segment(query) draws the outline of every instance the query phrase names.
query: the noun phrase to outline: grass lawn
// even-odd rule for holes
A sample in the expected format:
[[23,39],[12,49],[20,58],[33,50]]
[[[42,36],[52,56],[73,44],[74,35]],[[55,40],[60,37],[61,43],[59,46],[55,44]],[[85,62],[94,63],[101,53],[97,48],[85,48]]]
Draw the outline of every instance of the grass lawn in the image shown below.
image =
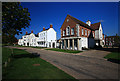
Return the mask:
[[115,52],[113,52],[109,54],[104,57],[104,58],[109,59],[113,59],[120,60],[120,51],[119,53]]
[[[6,68],[3,65],[2,68],[2,74],[3,72],[2,77],[4,79],[74,79],[75,81],[75,78],[74,78],[63,71],[59,69],[51,64],[42,59],[37,56],[36,58],[36,56],[29,53],[23,50],[15,49],[13,49],[14,55],[14,56],[8,64]],[[10,56],[11,50],[8,48],[3,47],[2,51],[3,59],[4,60],[6,60],[7,57]]]
[[83,51],[71,50],[67,50],[55,48],[50,48],[52,49],[46,49],[44,50],[49,50],[62,52],[71,53],[79,53]]
[[8,60],[8,59],[10,56],[12,52],[11,49],[3,47],[2,50],[2,63],[3,63]]

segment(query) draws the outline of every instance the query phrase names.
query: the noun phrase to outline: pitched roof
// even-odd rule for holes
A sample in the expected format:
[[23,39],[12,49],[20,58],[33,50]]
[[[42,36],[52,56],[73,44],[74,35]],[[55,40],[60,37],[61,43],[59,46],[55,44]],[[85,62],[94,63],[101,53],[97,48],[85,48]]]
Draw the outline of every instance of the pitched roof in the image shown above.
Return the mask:
[[47,29],[41,31],[41,32],[49,30],[51,28],[47,28]]
[[87,28],[94,30],[94,29],[85,23],[69,15],[66,16],[68,16],[75,22],[78,24],[79,24]]
[[92,29],[89,25],[73,17],[69,15],[67,16],[71,17],[71,19],[75,21],[77,23],[81,25],[90,29]]
[[97,23],[91,24],[91,26],[94,30],[98,30],[100,26],[101,23],[99,22]]
[[29,34],[24,34],[26,35],[30,35],[32,33],[27,33]]
[[46,30],[45,28],[45,31],[50,29],[51,28],[47,28]]

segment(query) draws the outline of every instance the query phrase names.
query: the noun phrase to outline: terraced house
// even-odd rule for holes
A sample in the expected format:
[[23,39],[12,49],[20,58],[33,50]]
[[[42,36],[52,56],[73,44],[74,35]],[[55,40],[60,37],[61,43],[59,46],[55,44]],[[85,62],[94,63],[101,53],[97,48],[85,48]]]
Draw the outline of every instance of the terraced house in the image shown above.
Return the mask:
[[100,46],[98,45],[104,46],[103,32],[102,27],[100,22],[92,24],[91,25],[91,21],[89,21],[89,20],[85,23],[69,15],[68,14],[64,21],[60,29],[61,31],[61,49],[65,49],[78,50],[82,50],[82,48],[88,48],[92,47],[91,48],[95,46],[95,45]]
[[22,35],[22,38],[18,40],[18,45],[27,46],[32,46],[45,47],[56,48],[56,34],[57,34],[55,30],[54,31],[52,23],[48,29],[45,29],[45,27],[43,27],[43,30],[37,34],[34,34],[32,29],[31,33],[27,33],[26,31],[26,33],[23,37]]

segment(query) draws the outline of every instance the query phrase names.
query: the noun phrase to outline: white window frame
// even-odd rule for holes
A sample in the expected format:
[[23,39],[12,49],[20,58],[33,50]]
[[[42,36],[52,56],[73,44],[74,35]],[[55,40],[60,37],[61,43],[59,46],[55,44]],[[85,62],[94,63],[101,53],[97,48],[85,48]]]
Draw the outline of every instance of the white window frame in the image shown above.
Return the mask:
[[93,38],[94,36],[94,31],[93,33]]
[[67,19],[67,22],[69,22],[69,19]]
[[65,36],[65,30],[63,30],[63,36]]
[[[66,35],[71,35],[70,34],[70,28],[71,27],[67,26],[66,31]],[[69,30],[68,29],[69,27]],[[68,33],[69,31],[69,34]]]
[[87,36],[87,30],[85,28],[85,36]]
[[72,28],[71,31],[71,35],[74,35],[74,28]]
[[82,35],[84,35],[84,29],[82,27]]

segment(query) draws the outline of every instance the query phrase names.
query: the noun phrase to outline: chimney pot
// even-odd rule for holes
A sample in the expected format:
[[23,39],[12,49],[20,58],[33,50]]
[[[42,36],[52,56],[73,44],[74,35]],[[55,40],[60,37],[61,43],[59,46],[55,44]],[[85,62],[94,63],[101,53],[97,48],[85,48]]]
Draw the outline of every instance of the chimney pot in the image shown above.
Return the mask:
[[50,28],[53,28],[53,26],[54,25],[50,24]]
[[30,32],[33,33],[33,30]]
[[91,25],[91,21],[89,20],[85,23],[88,24],[90,27]]
[[28,34],[26,30],[26,36]]
[[45,27],[43,27],[43,31],[45,31]]

